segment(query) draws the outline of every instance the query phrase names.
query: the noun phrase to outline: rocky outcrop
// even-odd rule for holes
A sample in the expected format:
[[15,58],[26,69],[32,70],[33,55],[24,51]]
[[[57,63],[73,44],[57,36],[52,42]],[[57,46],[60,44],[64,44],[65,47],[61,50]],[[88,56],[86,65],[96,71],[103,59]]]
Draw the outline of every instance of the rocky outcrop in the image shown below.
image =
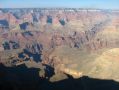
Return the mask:
[[116,72],[118,68],[119,63],[118,60],[118,48],[111,49],[107,48],[104,49],[104,48],[92,53],[89,52],[91,51],[84,51],[86,50],[82,51],[81,49],[76,49],[68,47],[64,46],[66,47],[59,47],[52,52],[49,57],[50,61],[52,61],[51,63],[49,62],[48,64],[54,67],[55,71],[56,74],[61,73],[66,73],[73,76],[75,78],[79,78],[79,77],[87,75],[88,76],[95,78],[108,79],[112,79],[118,81],[119,77],[118,78],[118,73]]

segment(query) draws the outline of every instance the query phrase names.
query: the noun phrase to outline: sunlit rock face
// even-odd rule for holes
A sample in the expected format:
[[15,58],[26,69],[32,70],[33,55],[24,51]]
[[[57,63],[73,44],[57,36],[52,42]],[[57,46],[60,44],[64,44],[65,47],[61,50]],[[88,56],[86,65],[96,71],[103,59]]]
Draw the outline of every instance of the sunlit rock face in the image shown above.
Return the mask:
[[[34,67],[37,66],[38,68],[39,63],[45,65],[47,65],[53,68],[55,72],[56,76],[54,75],[51,79],[51,81],[58,77],[63,75],[66,78],[64,74],[58,74],[61,73],[66,73],[73,76],[73,77],[78,78],[84,75],[89,76],[94,78],[111,79],[117,80],[119,79],[117,70],[119,65],[118,61],[119,35],[119,13],[112,11],[100,10],[80,9],[82,10],[78,9],[73,10],[69,9],[56,9],[52,10],[34,9],[17,9],[19,10],[12,9],[12,10],[5,12],[4,11],[0,13],[0,52],[1,62],[6,65],[12,67],[11,62],[17,59],[19,62],[14,64],[20,65],[22,61],[23,63],[27,63],[27,67],[30,64],[26,61],[26,59],[31,62],[32,60],[34,61],[34,59],[41,62],[33,62],[32,62]],[[6,20],[4,21],[8,24],[6,29],[5,23],[1,20]],[[19,57],[19,54],[23,54],[24,58]],[[27,53],[23,51],[26,49]],[[34,58],[37,57],[38,55],[38,58]],[[58,80],[60,80],[59,77]]]
[[50,60],[52,60],[53,66],[54,66],[56,71],[55,73],[62,72],[72,75],[74,78],[78,78],[84,75],[89,76],[94,78],[107,79],[113,79],[118,81],[119,79],[119,73],[117,72],[119,67],[119,63],[118,58],[119,57],[118,52],[118,48],[112,48],[108,49],[110,48],[101,49],[92,53],[92,52],[85,50],[87,51],[83,50],[83,51],[80,49],[75,49],[64,46],[65,47],[59,47],[56,49],[54,51],[49,57]]

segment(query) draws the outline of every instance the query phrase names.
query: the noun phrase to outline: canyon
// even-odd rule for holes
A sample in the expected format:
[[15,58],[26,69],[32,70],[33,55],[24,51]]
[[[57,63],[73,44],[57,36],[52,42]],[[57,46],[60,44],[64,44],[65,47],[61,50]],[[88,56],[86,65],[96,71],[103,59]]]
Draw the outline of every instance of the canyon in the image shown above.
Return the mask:
[[[88,76],[92,78],[105,79],[109,79],[119,81],[119,75],[118,71],[119,65],[119,37],[118,39],[119,33],[119,10],[113,10],[91,9],[69,9],[65,8],[53,9],[39,9],[35,8],[33,9],[0,9],[0,63],[7,67],[16,67],[24,64],[26,66],[29,68],[36,68],[40,69],[39,72],[39,76],[44,78],[48,78],[52,82],[63,80],[67,78],[66,74],[70,75],[74,78],[79,78],[83,76]],[[53,76],[50,75],[54,72]]]

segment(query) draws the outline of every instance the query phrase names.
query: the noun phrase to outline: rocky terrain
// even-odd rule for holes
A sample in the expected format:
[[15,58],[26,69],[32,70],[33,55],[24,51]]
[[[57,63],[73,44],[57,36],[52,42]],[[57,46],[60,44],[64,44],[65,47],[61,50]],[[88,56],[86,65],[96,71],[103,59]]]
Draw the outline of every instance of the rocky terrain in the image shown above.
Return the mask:
[[[119,11],[110,10],[92,9],[66,9],[68,8],[62,9],[63,8],[57,9],[39,9],[35,8],[33,9],[0,9],[0,62],[4,67],[9,68],[16,68],[23,65],[28,68],[37,68],[39,77],[47,79],[51,82],[55,82],[63,80],[68,78],[68,75],[70,75],[74,78],[79,78],[84,76],[88,76],[92,78],[114,80],[119,82],[119,72],[118,74],[119,62],[118,60],[119,56],[119,37],[118,39],[119,33]],[[16,74],[11,71],[13,75]],[[15,77],[17,78],[17,73]],[[88,90],[87,88],[83,90]]]

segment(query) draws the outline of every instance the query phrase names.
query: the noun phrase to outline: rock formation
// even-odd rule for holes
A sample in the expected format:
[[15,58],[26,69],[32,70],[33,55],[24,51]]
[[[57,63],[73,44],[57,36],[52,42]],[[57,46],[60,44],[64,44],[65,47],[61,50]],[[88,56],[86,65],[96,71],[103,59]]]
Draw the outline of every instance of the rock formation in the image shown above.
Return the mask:
[[[20,65],[25,63],[29,66],[37,66],[39,65],[39,67],[45,66],[46,67],[42,69],[42,73],[38,73],[44,77],[45,70],[49,72],[49,68],[45,69],[48,66],[54,69],[55,74],[60,76],[59,73],[62,73],[61,76],[65,73],[69,74],[76,78],[84,75],[93,77],[104,78],[109,78],[118,80],[118,74],[113,75],[112,72],[116,73],[118,66],[118,54],[119,38],[118,40],[119,32],[119,13],[116,12],[112,10],[112,11],[85,9],[73,9],[75,10],[69,9],[56,9],[51,10],[39,9],[19,9],[17,10],[13,9],[5,11],[2,8],[2,13],[0,13],[0,62],[4,64],[5,66],[14,67],[14,65]],[[7,27],[6,29],[5,23],[8,23]],[[113,71],[108,71],[108,67],[109,68]],[[51,80],[58,77],[54,76]],[[108,51],[113,53],[109,54],[108,55]],[[115,58],[115,61],[111,59]],[[106,58],[110,59],[108,60],[104,59]],[[113,66],[114,64],[115,68],[111,66]],[[102,68],[100,65],[102,65],[103,64]],[[40,66],[39,63],[41,64]]]

